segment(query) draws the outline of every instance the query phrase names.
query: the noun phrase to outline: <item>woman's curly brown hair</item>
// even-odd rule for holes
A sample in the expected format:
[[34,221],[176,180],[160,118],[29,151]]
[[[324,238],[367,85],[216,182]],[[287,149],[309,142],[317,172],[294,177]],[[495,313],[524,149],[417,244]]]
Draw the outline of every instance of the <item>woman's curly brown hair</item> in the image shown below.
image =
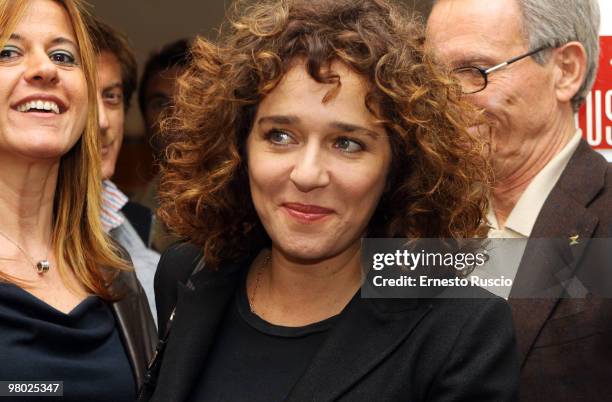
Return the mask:
[[318,82],[340,84],[338,76],[328,72],[332,61],[341,61],[368,80],[371,88],[365,103],[387,129],[392,150],[392,162],[387,188],[368,227],[368,236],[421,238],[432,237],[461,238],[483,235],[489,167],[483,155],[483,144],[466,130],[476,117],[472,108],[460,98],[460,90],[434,62],[424,49],[423,29],[419,20],[400,7],[383,0],[258,0],[236,3],[230,22],[221,33],[217,44],[199,37],[192,47],[192,63],[180,79],[175,111],[163,124],[167,146],[160,189],[160,216],[169,228],[179,236],[203,247],[206,264],[214,269],[222,262],[242,260],[271,242],[258,218],[250,196],[244,147],[258,104],[275,87],[297,58],[305,60],[308,73]]

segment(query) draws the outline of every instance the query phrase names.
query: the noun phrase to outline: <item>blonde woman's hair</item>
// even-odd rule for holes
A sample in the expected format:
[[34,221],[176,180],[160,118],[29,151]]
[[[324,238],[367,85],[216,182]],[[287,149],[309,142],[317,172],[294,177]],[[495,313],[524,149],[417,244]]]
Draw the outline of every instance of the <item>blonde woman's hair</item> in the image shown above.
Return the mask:
[[[128,265],[121,257],[118,248],[103,231],[100,220],[101,190],[100,153],[96,90],[95,52],[87,30],[86,20],[90,18],[85,9],[81,0],[49,0],[60,4],[67,12],[75,34],[81,58],[81,65],[86,81],[88,96],[88,104],[86,125],[81,137],[71,150],[61,158],[54,201],[53,216],[53,246],[61,278],[66,278],[67,272],[71,270],[83,286],[90,292],[108,300],[118,297],[109,287],[119,270],[128,269]],[[0,0],[0,46],[4,45],[23,15],[29,0]],[[0,272],[0,280],[15,282],[12,278]]]

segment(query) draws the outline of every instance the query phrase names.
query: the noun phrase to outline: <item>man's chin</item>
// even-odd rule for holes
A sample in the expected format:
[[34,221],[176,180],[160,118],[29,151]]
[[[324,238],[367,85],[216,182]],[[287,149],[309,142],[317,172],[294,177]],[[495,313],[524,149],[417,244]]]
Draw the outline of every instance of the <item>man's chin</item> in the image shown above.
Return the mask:
[[105,166],[105,164],[103,164],[101,168],[102,179],[105,180],[110,180],[114,174],[114,166]]
[[490,141],[492,135],[493,129],[490,125],[486,124],[482,124],[480,125],[472,126],[468,128],[468,132],[474,136],[484,141]]
[[495,143],[493,135],[493,129],[490,125],[484,124],[479,125],[468,127],[468,132],[473,136],[481,141],[485,143],[485,150],[488,157],[495,155]]

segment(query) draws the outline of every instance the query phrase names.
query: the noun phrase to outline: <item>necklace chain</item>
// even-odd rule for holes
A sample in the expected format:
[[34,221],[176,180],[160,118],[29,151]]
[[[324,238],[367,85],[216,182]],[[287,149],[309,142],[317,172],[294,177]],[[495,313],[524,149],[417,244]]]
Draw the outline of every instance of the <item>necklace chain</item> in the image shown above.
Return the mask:
[[[49,271],[50,265],[49,261],[47,256],[45,259],[35,262],[33,258],[15,241],[13,240],[7,235],[4,232],[0,231],[0,235],[6,239],[18,248],[18,249],[26,258],[32,265],[32,266],[36,268],[39,274],[43,274]],[[47,254],[49,249],[51,247],[48,247]]]
[[257,267],[257,272],[255,281],[255,285],[253,291],[249,300],[250,309],[253,314],[259,315],[255,308],[255,302],[257,291],[259,287],[261,276],[265,268],[271,261],[271,254],[267,254],[262,263]]

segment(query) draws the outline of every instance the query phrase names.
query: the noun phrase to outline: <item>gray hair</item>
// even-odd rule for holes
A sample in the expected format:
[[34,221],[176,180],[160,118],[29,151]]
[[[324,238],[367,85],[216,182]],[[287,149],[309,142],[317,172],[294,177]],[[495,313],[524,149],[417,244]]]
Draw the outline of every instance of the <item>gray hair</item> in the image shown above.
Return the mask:
[[[578,110],[591,89],[595,80],[599,61],[599,38],[600,16],[598,0],[517,0],[523,12],[523,29],[530,49],[535,49],[543,46],[558,47],[572,41],[579,41],[586,49],[587,61],[585,78],[580,88],[571,100],[574,111]],[[534,60],[540,64],[544,64],[551,52],[541,52],[533,56]]]
[[[586,49],[587,61],[585,78],[580,88],[571,100],[574,111],[578,110],[593,86],[596,77],[599,60],[599,38],[600,14],[598,0],[516,0],[522,9],[523,19],[523,31],[530,50],[545,46],[552,48],[558,47],[572,41],[579,41]],[[551,52],[543,51],[532,56],[537,63],[542,64],[546,63]],[[438,0],[433,0],[432,5],[433,6]]]

